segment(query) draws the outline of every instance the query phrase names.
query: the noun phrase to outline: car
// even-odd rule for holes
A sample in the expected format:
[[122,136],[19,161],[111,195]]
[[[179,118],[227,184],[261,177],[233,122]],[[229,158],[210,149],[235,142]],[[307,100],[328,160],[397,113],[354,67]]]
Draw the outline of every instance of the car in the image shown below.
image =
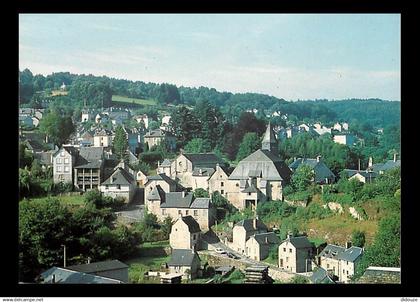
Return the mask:
[[217,252],[215,253],[224,254],[228,253],[221,248],[216,248],[215,252],[216,251]]
[[241,258],[232,253],[227,253],[227,256],[230,258],[235,259],[239,259]]

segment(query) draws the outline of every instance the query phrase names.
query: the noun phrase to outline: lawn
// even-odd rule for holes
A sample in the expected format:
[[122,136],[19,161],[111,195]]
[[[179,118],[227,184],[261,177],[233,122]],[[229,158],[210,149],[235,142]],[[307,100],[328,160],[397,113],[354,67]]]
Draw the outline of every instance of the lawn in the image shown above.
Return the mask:
[[158,279],[148,279],[144,278],[144,273],[150,270],[154,271],[158,271],[161,269],[161,265],[169,261],[170,256],[163,256],[159,257],[142,257],[131,259],[125,262],[129,267],[129,283],[158,283],[161,281]]
[[34,198],[27,199],[33,202],[43,202],[47,200],[49,198],[55,198],[59,200],[62,204],[73,206],[80,206],[84,205],[84,196],[82,195],[76,195],[72,196],[51,196]]
[[113,95],[112,97],[112,101],[117,103],[134,104],[132,103],[147,106],[153,106],[157,105],[157,104],[156,100],[150,99],[141,99],[125,97],[126,96]]

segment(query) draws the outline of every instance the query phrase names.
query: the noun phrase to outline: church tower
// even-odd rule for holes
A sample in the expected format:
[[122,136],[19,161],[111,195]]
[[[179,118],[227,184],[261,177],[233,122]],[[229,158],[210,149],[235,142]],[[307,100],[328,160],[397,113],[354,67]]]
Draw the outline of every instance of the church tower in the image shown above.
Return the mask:
[[278,150],[278,142],[276,138],[275,134],[271,126],[271,123],[269,122],[265,133],[262,142],[262,150],[267,150],[269,151],[277,156],[278,156],[279,151]]

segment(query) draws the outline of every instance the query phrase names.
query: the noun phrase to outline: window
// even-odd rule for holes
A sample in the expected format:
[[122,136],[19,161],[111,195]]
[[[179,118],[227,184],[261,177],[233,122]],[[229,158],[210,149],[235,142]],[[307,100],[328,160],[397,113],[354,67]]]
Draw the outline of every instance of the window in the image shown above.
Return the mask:
[[117,185],[117,189],[120,190],[121,189],[121,185]]
[[283,251],[286,252],[286,248],[283,248]]
[[349,273],[347,270],[346,272],[347,276]]
[[69,162],[69,158],[65,158],[64,161],[65,164],[68,164]]
[[62,172],[62,166],[57,166],[56,169],[57,172]]
[[248,192],[248,196],[251,196],[251,192]]
[[65,152],[63,151],[61,151],[60,154],[61,157],[64,157],[65,156]]
[[330,265],[328,263],[327,265],[327,269],[329,269]]
[[62,159],[61,158],[57,158],[56,162],[57,164],[61,164],[62,163]]
[[64,172],[69,172],[70,171],[70,167],[69,166],[65,166],[64,168]]
[[345,271],[343,268],[343,273],[344,275]]
[[198,210],[194,210],[193,214],[194,212],[194,216],[198,216]]
[[166,215],[166,209],[162,209],[162,215]]
[[220,186],[223,187],[224,186],[224,182],[221,182]]
[[223,195],[224,194],[224,190],[221,190],[221,194]]
[[196,234],[193,235],[193,240],[196,240]]
[[239,187],[239,183],[236,183],[236,187]]
[[290,257],[286,257],[286,262],[288,262],[289,258]]
[[189,215],[189,210],[186,210],[186,216]]
[[105,185],[105,189],[108,190],[109,189],[109,185]]
[[182,215],[182,211],[180,210],[178,210],[178,214],[181,215]]
[[292,249],[290,247],[289,252],[292,253]]

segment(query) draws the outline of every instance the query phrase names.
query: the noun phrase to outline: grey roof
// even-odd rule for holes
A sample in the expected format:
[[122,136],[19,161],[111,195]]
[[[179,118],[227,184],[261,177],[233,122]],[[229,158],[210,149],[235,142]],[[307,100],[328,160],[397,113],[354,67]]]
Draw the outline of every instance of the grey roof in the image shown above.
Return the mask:
[[208,177],[212,175],[215,171],[215,169],[213,168],[205,168],[195,167],[192,173],[192,176],[204,176]]
[[94,169],[96,168],[100,168],[103,162],[104,147],[82,147],[79,151],[79,155],[76,162],[75,167],[76,168],[90,168]]
[[318,161],[316,159],[302,158],[298,158],[291,164],[289,166],[290,169],[295,170],[302,164],[308,165],[310,167],[314,170],[315,176],[315,181],[318,182],[324,181],[327,178],[331,179],[335,179],[335,176],[322,160]]
[[278,238],[274,232],[269,232],[265,233],[262,233],[256,234],[250,237],[254,237],[257,242],[261,245],[272,244],[276,244],[280,242],[279,238]]
[[102,129],[98,130],[95,134],[95,136],[112,136],[113,134],[110,130],[106,129]]
[[170,185],[172,185],[179,186],[177,182],[172,179],[165,174],[163,173],[160,174],[151,176],[147,176],[147,181],[145,185],[146,185],[150,182],[155,180],[160,181],[164,181]]
[[201,230],[198,223],[197,222],[192,216],[188,215],[189,216],[183,216],[179,218],[188,226],[188,228],[190,233],[194,233],[201,232]]
[[247,187],[243,190],[241,191],[244,193],[258,193],[258,189],[252,184],[251,185]]
[[380,168],[381,171],[386,171],[394,168],[402,166],[401,165],[401,160],[397,160],[394,162],[393,160],[389,160],[383,164]]
[[164,159],[164,161],[159,165],[162,166],[171,166],[171,161],[168,159]]
[[104,181],[101,185],[129,185],[133,184],[134,180],[134,176],[124,169],[120,167],[118,167],[111,175],[109,178]]
[[260,170],[249,170],[248,176],[253,177],[261,177],[262,171]]
[[257,229],[254,228],[253,223],[253,219],[246,219],[242,220],[234,225],[237,226],[243,226],[247,232],[250,231],[264,230],[267,231],[268,229],[267,227],[261,220],[257,219]]
[[366,178],[376,178],[378,175],[379,174],[373,171],[359,170],[345,169],[343,171],[348,175],[346,176],[351,177],[355,175],[355,174],[359,174]]
[[158,185],[154,187],[151,192],[147,195],[147,199],[150,200],[157,200],[164,201],[165,199],[165,193],[161,187],[159,186],[161,185]]
[[184,192],[167,192],[169,193],[165,193],[165,202],[161,204],[161,208],[190,208],[193,199],[193,195],[192,193]]
[[192,203],[191,202],[190,208],[199,209],[209,209],[210,207],[211,202],[211,198],[195,198]]
[[234,180],[248,179],[250,174],[255,174],[255,171],[261,171],[261,178],[268,180],[280,180],[289,181],[292,173],[288,166],[278,157],[269,151],[259,149],[241,161],[240,161],[238,165],[234,170],[228,178]]
[[89,273],[93,273],[106,271],[129,268],[128,267],[128,265],[118,260],[109,260],[107,261],[95,262],[78,265],[69,266],[67,267],[68,269],[80,272]]
[[318,255],[321,257],[323,257],[335,259],[339,260],[338,255],[346,250],[345,249],[345,248],[340,246],[329,244],[322,250],[322,252]]
[[310,278],[310,279],[312,283],[321,284],[330,284],[335,283],[328,274],[326,270],[321,267],[318,267],[314,272]]
[[90,274],[71,270],[67,268],[52,267],[46,271],[41,274],[41,277],[45,280],[41,283],[52,283],[53,275],[55,278],[55,283],[62,284],[121,284],[122,282],[118,280]]
[[190,160],[195,167],[199,166],[204,167],[211,168],[215,168],[217,163],[222,164],[223,164],[223,160],[221,159],[213,153],[183,153],[184,156],[189,160]]
[[308,239],[306,236],[298,236],[296,237],[292,237],[288,238],[284,241],[283,242],[287,241],[291,243],[294,247],[298,249],[301,248],[312,248],[313,246],[313,245]]
[[27,139],[26,142],[26,146],[29,150],[38,151],[43,151],[45,148],[43,144],[40,141],[31,139]]
[[350,248],[339,254],[339,259],[346,261],[353,262],[357,260],[363,253],[363,249],[359,247],[353,246],[350,247]]
[[194,260],[194,258],[200,259],[197,253],[189,249],[174,249],[172,252],[171,257],[168,263],[167,262],[168,266],[191,266]]

